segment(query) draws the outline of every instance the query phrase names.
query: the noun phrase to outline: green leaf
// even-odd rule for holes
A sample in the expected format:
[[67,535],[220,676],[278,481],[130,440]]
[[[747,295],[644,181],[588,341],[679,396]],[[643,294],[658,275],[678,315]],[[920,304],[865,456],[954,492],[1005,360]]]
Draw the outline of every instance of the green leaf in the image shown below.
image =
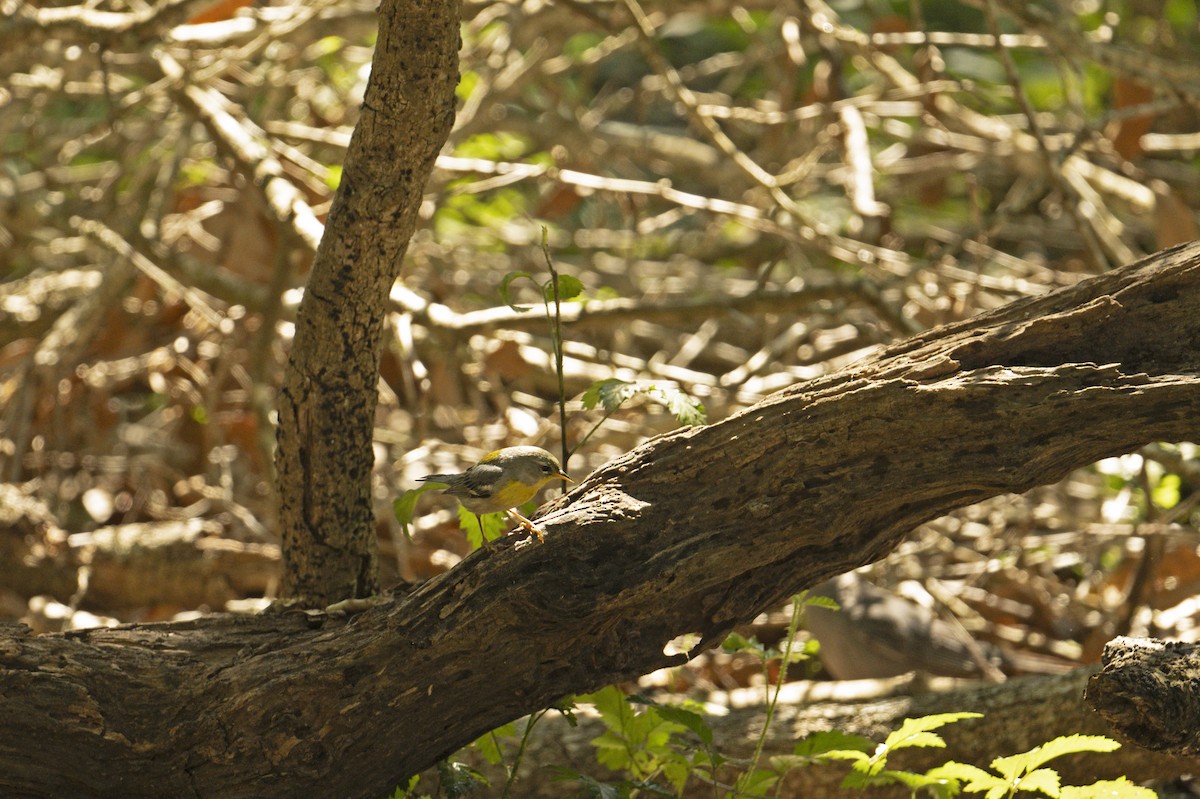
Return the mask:
[[456,95],[460,101],[465,102],[470,96],[481,81],[479,73],[475,71],[463,68],[460,72],[460,77],[459,82],[456,88]]
[[614,686],[608,686],[592,694],[579,697],[581,701],[592,702],[608,730],[590,742],[597,750],[596,758],[601,764],[618,771],[632,771],[636,769],[631,743],[641,743],[645,733],[638,724],[634,713],[620,690]]
[[814,638],[810,638],[803,642],[799,650],[794,650],[790,659],[793,663],[811,659],[818,656],[820,651],[820,641]]
[[706,745],[712,746],[713,741],[713,732],[702,716],[689,710],[673,706],[657,705],[656,710],[660,717],[667,721],[679,724],[695,734]]
[[327,165],[324,183],[331,189],[336,190],[341,182],[343,171],[343,166],[334,164],[336,165]]
[[748,639],[737,633],[730,633],[722,642],[722,650],[727,653],[734,654],[745,652],[752,654],[763,660],[778,654],[775,650],[766,648],[753,636]]
[[1157,795],[1153,790],[1130,783],[1126,778],[1122,777],[1116,780],[1108,781],[1099,781],[1087,786],[1066,786],[1062,788],[1060,799],[1156,799]]
[[530,143],[525,137],[504,131],[496,133],[479,133],[460,141],[454,149],[454,155],[470,158],[481,158],[494,161],[512,160],[520,157],[530,148]]
[[[389,799],[415,799],[413,792],[417,787],[420,780],[420,775],[413,775],[406,784],[405,786],[399,786],[394,790]],[[423,797],[428,797],[428,794],[424,794]]]
[[1167,0],[1163,8],[1163,16],[1170,24],[1178,30],[1187,30],[1196,28],[1198,10],[1194,0]]
[[983,714],[967,712],[956,712],[931,715],[914,719],[905,719],[900,728],[889,735],[883,745],[890,751],[911,747],[925,747],[944,748],[946,742],[939,736],[931,733],[931,731],[963,719],[981,718]]
[[[507,515],[503,513],[483,514],[481,518],[474,513],[459,505],[457,512],[460,527],[465,533],[472,550],[480,548],[485,541],[492,541],[500,537],[504,532]],[[480,526],[480,518],[482,519],[482,530]]]
[[889,771],[884,774],[893,781],[908,788],[914,796],[918,790],[926,790],[941,795],[952,795],[952,791],[955,786],[951,781],[926,774],[918,774],[906,771]]
[[1028,792],[1038,791],[1055,799],[1059,796],[1061,785],[1059,775],[1054,769],[1041,768],[1032,771],[1019,779],[1019,786],[1020,790]]
[[[573,276],[559,274],[557,280],[559,301],[567,301],[575,298],[582,294],[584,288],[582,282]],[[547,303],[554,303],[554,279],[546,281],[543,285],[543,295]]]
[[1170,509],[1175,507],[1181,499],[1181,479],[1178,474],[1168,473],[1159,480],[1152,490],[1152,498],[1156,506],[1163,509]]
[[489,764],[496,765],[504,761],[504,754],[500,744],[500,737],[515,737],[515,722],[510,722],[483,735],[471,745]]
[[526,278],[532,281],[536,284],[536,280],[530,272],[524,271],[514,271],[506,274],[502,280],[499,288],[499,292],[502,300],[507,306],[518,312],[526,312],[532,309],[530,306],[521,306],[514,304],[511,298],[510,291],[511,282],[521,278]]
[[866,752],[853,749],[836,749],[825,753],[821,758],[823,761],[834,760],[849,761],[854,764],[854,768],[859,769],[866,768],[870,765],[871,755]]
[[585,797],[589,799],[623,799],[630,796],[631,788],[626,784],[601,782],[572,768],[560,766],[548,766],[553,775],[553,781],[570,781],[577,782]]
[[609,378],[595,383],[584,392],[581,399],[584,409],[589,411],[601,404],[606,412],[611,413],[618,409],[624,402],[636,393],[633,383],[615,378]]
[[710,772],[721,767],[728,762],[728,758],[713,750],[697,749],[692,754],[692,761],[694,770],[706,770]]
[[833,611],[841,611],[841,606],[833,598],[824,596],[815,595],[806,597],[804,603],[806,606],[810,606],[824,608]]
[[950,761],[928,771],[927,776],[941,779],[958,781],[964,783],[964,790],[975,792],[989,790],[995,786],[1007,787],[1007,783],[998,777],[974,765]]
[[[792,754],[813,758],[846,750],[861,754],[870,753],[875,747],[875,742],[863,736],[850,734],[837,730],[810,734],[796,744]],[[839,759],[858,759],[856,755],[848,758],[836,758]]]
[[733,795],[740,796],[761,797],[766,795],[767,791],[775,785],[778,780],[778,776],[775,772],[763,769],[756,769],[755,771],[742,773],[735,783]]
[[668,789],[651,780],[628,781],[629,787],[638,791],[639,795],[646,794],[662,797],[665,799],[677,799],[679,792],[678,790],[674,791]]
[[[880,744],[868,760],[854,763],[854,770],[873,778],[881,774],[884,770],[890,753],[899,749],[916,747],[925,748],[945,748],[945,740],[931,731],[950,723],[969,718],[979,718],[982,714],[965,712],[953,713],[936,714],[913,719],[905,719],[900,728],[889,734],[884,743]],[[862,785],[876,783],[869,781]]]
[[1025,753],[994,759],[991,764],[992,768],[1008,778],[1016,778],[1033,771],[1051,760],[1063,755],[1084,752],[1109,752],[1121,747],[1119,743],[1104,736],[1084,735],[1071,735],[1054,739]]
[[680,423],[686,425],[700,425],[706,422],[704,405],[672,384],[649,381],[628,381],[612,378],[594,383],[581,397],[582,404],[587,411],[601,405],[606,413],[612,413],[633,396],[642,395],[665,406]]
[[658,399],[681,424],[688,426],[704,425],[706,421],[704,405],[690,396],[674,385],[653,384],[642,389],[647,396]]
[[409,527],[415,516],[415,506],[420,496],[427,491],[432,490],[444,489],[448,485],[441,483],[426,483],[415,489],[407,490],[393,500],[393,512],[402,529],[404,536],[410,541],[412,540]]
[[590,742],[596,749],[596,759],[603,765],[615,770],[629,772],[634,778],[646,780],[661,772],[674,783],[681,785],[680,780],[686,780],[689,769],[687,758],[672,747],[672,736],[687,729],[684,725],[664,719],[654,707],[646,707],[640,712],[636,712],[622,692],[614,686],[609,686],[591,695],[578,697],[582,701],[591,701],[608,730]]
[[862,789],[870,787],[894,785],[902,782],[902,776],[914,777],[919,775],[913,775],[908,772],[894,771],[864,767],[860,764],[855,764],[854,768],[848,773],[841,783],[841,787]]

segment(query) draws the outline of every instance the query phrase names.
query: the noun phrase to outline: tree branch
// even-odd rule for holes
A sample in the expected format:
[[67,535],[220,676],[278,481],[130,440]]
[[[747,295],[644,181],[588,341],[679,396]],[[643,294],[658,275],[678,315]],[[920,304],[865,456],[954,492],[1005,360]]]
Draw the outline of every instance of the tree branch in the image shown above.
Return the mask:
[[1194,437],[1200,387],[1200,243],[1157,254],[1140,264],[905,341],[852,369],[782,392],[723,422],[659,437],[597,471],[542,515],[546,544],[514,534],[469,555],[456,568],[345,624],[323,614],[227,618],[34,638],[18,634],[0,639],[0,792],[32,796],[292,796],[318,785],[329,795],[374,797],[494,727],[570,694],[639,675],[683,659],[663,654],[664,644],[681,633],[699,632],[702,649],[720,641],[727,630],[796,591],[888,553],[916,525],[971,502],[1057,480],[1074,468],[1156,441]]

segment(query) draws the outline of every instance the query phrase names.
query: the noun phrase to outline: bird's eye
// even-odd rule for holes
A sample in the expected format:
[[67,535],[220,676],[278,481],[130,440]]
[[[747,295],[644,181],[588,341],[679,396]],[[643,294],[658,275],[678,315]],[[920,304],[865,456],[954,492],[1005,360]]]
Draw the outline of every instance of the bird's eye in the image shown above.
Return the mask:
[[547,464],[542,464],[541,469],[543,472],[548,474],[552,472],[552,467]]

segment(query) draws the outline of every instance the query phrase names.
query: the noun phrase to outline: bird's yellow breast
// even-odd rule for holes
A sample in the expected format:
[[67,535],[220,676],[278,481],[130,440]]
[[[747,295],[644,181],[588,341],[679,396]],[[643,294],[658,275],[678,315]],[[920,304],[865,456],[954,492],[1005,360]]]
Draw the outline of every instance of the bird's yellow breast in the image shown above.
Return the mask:
[[533,486],[528,486],[514,480],[496,492],[491,498],[495,505],[505,509],[517,507],[532,499],[537,492],[548,480],[544,480]]

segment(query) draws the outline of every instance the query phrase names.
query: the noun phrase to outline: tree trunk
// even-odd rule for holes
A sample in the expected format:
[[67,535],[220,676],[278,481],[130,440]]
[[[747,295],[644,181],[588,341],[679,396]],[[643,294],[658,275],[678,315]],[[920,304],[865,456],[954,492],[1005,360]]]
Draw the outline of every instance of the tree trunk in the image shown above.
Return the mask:
[[341,599],[371,595],[379,589],[370,486],[374,456],[372,446],[385,305],[415,226],[425,183],[453,125],[458,77],[459,3],[448,0],[388,0],[381,5],[379,35],[361,115],[350,142],[342,178],[298,313],[295,337],[279,398],[277,467],[280,492],[284,566],[283,595],[308,606],[322,606]]
[[1157,254],[1145,262],[897,344],[856,367],[786,390],[720,423],[658,437],[595,472],[541,516],[546,542],[514,534],[472,553],[455,568],[346,623],[318,614],[228,618],[41,637],[9,634],[0,641],[0,794],[24,796],[297,796],[376,797],[486,731],[558,699],[683,661],[662,651],[680,633],[701,633],[700,650],[718,643],[729,629],[805,587],[885,555],[915,526],[968,503],[1058,480],[1070,470],[1154,441],[1193,438],[1200,404],[1200,243]]

